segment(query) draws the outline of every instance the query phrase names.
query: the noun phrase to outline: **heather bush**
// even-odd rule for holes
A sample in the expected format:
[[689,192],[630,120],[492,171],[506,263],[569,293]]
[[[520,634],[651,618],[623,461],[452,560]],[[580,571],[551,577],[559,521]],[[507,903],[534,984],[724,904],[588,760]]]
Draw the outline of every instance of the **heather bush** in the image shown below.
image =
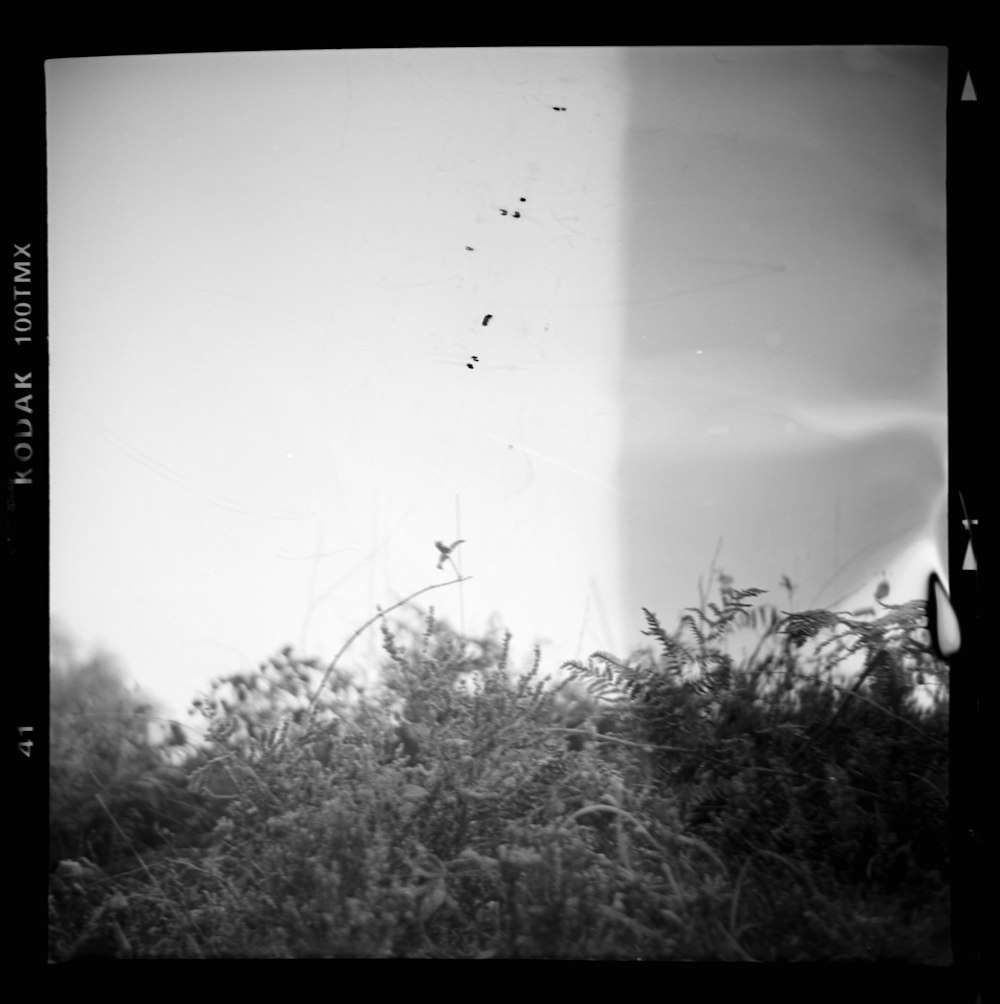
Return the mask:
[[[178,764],[142,744],[117,760],[97,807],[121,838],[129,867],[89,872],[79,859],[95,847],[91,817],[79,809],[64,827],[50,901],[50,952],[62,959],[94,944],[109,954],[142,957],[366,957],[789,960],[821,959],[947,961],[947,674],[923,646],[920,606],[881,606],[879,615],[784,614],[719,576],[717,602],[704,599],[670,632],[647,610],[646,633],[657,645],[623,659],[605,651],[562,666],[557,682],[542,676],[539,653],[522,673],[510,666],[510,636],[467,639],[427,611],[380,623],[384,654],[377,687],[362,689],[339,663],[348,646],[325,668],[287,648],[252,671],[221,679],[195,702],[203,740]],[[129,799],[168,818],[174,810],[139,783],[139,775],[172,783],[197,810],[154,840],[137,826]],[[750,656],[733,655],[733,638],[749,631],[757,636]],[[936,704],[915,701],[920,681],[939,681]],[[74,789],[58,771],[52,778],[57,801]],[[862,662],[854,678],[840,672],[849,657]]]

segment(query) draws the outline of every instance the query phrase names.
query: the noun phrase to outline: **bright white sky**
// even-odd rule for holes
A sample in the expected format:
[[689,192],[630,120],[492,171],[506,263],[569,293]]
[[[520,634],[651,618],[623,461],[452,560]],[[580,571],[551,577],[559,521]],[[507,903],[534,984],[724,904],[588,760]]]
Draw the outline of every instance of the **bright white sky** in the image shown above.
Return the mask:
[[[625,654],[642,641],[642,604],[670,623],[696,596],[721,536],[720,566],[788,607],[777,583],[785,572],[801,587],[794,604],[836,603],[871,588],[887,568],[900,601],[942,543],[945,480],[944,51],[939,49],[530,49],[250,53],[69,59],[47,63],[51,305],[52,612],[86,647],[98,642],[118,655],[128,672],[178,712],[211,676],[253,666],[285,644],[328,658],[376,608],[448,577],[432,542],[467,539],[454,554],[471,580],[422,598],[473,635],[496,615],[512,631],[519,660],[542,640],[545,669],[599,648]],[[375,629],[353,652],[365,659],[378,649]]]

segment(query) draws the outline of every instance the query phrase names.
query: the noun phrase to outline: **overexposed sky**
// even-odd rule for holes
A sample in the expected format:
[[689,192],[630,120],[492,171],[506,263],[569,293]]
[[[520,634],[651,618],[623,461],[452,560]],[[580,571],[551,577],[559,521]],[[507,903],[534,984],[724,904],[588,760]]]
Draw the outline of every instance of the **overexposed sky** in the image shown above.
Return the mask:
[[[522,656],[540,639],[547,669],[598,648],[624,653],[641,641],[641,603],[671,622],[696,593],[721,536],[720,563],[746,584],[776,590],[784,572],[822,603],[863,590],[903,553],[941,544],[945,468],[944,55],[940,49],[615,49],[532,48],[251,53],[64,59],[47,63],[52,391],[52,613],[86,644],[100,642],[118,654],[129,673],[179,711],[210,676],[251,666],[286,643],[328,658],[376,607],[451,576],[436,568],[435,540],[467,539],[454,554],[471,581],[427,594],[440,614],[474,634],[498,614]],[[376,650],[375,630],[355,654]]]

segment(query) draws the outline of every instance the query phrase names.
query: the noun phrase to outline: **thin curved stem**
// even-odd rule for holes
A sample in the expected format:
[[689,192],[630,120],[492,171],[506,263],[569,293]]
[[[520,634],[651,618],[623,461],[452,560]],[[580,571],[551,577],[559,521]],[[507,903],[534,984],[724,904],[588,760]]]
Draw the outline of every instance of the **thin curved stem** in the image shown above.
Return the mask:
[[306,713],[304,724],[308,725],[311,720],[320,694],[336,667],[339,660],[356,639],[372,624],[392,611],[410,602],[417,597],[429,591],[446,586],[463,582],[472,577],[459,577],[457,579],[442,583],[433,584],[416,591],[384,610],[379,608],[377,613],[370,618],[353,633],[336,654],[325,672],[322,679],[311,697]]

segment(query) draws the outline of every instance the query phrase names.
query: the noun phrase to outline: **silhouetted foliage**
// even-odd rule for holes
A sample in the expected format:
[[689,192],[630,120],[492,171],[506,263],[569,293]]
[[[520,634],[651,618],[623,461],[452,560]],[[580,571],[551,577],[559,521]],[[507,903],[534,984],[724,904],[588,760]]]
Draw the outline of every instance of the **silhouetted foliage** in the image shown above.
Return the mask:
[[[657,646],[624,659],[605,651],[565,664],[558,684],[541,676],[539,653],[523,673],[510,667],[510,636],[465,639],[429,612],[380,624],[385,655],[377,687],[362,689],[335,660],[326,667],[287,648],[255,669],[218,679],[191,709],[203,719],[202,741],[180,765],[138,739],[138,710],[127,705],[105,722],[96,709],[124,699],[103,668],[89,667],[91,704],[68,688],[87,727],[64,727],[55,779],[61,806],[60,851],[50,902],[53,957],[85,954],[93,946],[136,957],[499,957],[948,961],[947,673],[925,649],[921,606],[879,604],[877,613],[782,613],[719,576],[719,596],[685,612],[674,632],[646,611],[646,632]],[[137,867],[108,875],[111,833],[120,828]],[[178,825],[169,796],[203,809]],[[753,652],[737,659],[730,643],[753,633]],[[114,826],[101,828],[94,794]],[[932,683],[937,691],[918,702],[918,691]]]

